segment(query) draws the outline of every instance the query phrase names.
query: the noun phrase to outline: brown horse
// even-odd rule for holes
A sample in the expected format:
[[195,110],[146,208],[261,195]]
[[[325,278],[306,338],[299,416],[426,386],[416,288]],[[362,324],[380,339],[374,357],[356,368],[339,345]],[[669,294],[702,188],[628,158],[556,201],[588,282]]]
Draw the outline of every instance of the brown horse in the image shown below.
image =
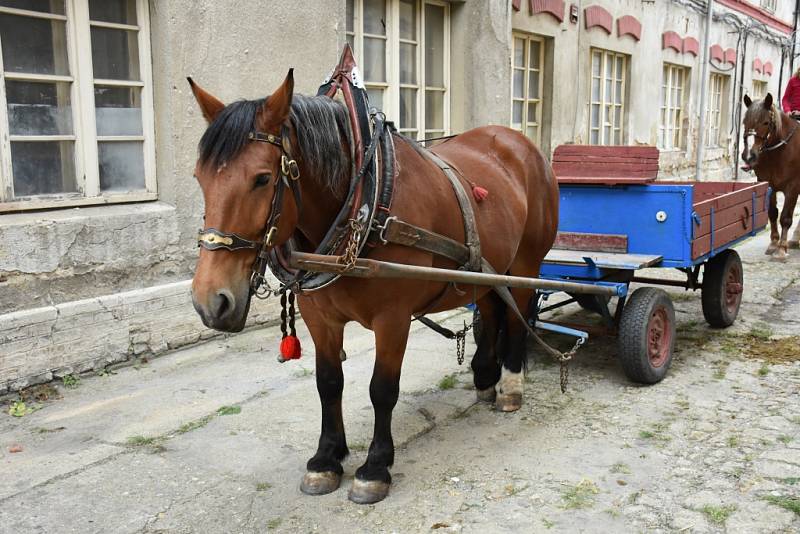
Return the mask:
[[[298,295],[300,310],[315,345],[317,386],[322,408],[321,434],[317,451],[309,461],[300,489],[307,494],[326,494],[338,488],[342,472],[341,460],[348,454],[341,405],[343,383],[341,355],[345,325],[352,320],[375,332],[376,356],[369,394],[374,408],[374,434],[365,463],[357,471],[348,498],[359,503],[374,503],[386,497],[391,480],[389,469],[395,459],[390,420],[398,397],[401,368],[413,314],[456,308],[476,299],[485,324],[471,367],[480,399],[494,399],[499,410],[517,410],[521,405],[526,331],[520,321],[506,311],[506,305],[485,287],[462,287],[439,298],[448,285],[438,282],[342,278],[327,287]],[[282,153],[280,144],[250,142],[250,132],[276,136],[286,131],[300,170],[301,211],[292,194],[284,197],[275,246],[285,242],[292,234],[313,250],[328,230],[342,204],[353,171],[348,136],[341,133],[350,127],[346,106],[332,98],[294,95],[291,70],[282,85],[267,99],[224,104],[192,82],[193,93],[209,126],[201,141],[195,175],[204,193],[206,226],[260,241],[271,209]],[[541,262],[555,239],[558,215],[558,187],[551,168],[536,147],[521,134],[504,127],[485,127],[471,130],[434,148],[435,153],[462,171],[465,179],[491,191],[481,203],[473,202],[483,255],[497,272],[526,277],[537,276]],[[464,227],[457,199],[444,173],[422,154],[414,142],[394,133],[398,172],[391,212],[402,220],[464,242]],[[207,326],[224,331],[242,330],[251,298],[248,282],[255,257],[254,250],[201,250],[192,287],[194,306]],[[391,244],[376,247],[368,253],[371,258],[414,265],[455,268],[454,263],[419,250]],[[533,292],[513,289],[513,296],[520,310],[526,309]]]
[[[763,100],[753,101],[746,94],[743,100],[747,110],[744,117],[744,148],[742,154],[746,169],[754,170],[758,180],[768,182],[773,191],[770,197],[769,215],[771,232],[771,241],[766,253],[776,260],[786,261],[789,248],[800,248],[800,226],[797,227],[791,240],[787,240],[800,190],[800,135],[795,135],[798,125],[797,121],[785,113],[781,112],[773,102],[773,97],[769,92]],[[784,194],[784,203],[780,216],[781,232],[779,237],[778,226],[777,191]]]

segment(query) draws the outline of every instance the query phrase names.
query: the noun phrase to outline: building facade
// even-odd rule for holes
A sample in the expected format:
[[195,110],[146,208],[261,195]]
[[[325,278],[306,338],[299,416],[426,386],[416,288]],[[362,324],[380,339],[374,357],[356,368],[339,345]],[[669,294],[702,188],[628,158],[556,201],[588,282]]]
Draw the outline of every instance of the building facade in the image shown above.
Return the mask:
[[[548,155],[562,143],[657,145],[661,150],[661,178],[693,178],[697,143],[706,145],[702,179],[735,179],[737,116],[742,95],[779,94],[790,73],[796,2],[769,0],[716,0],[707,53],[710,59],[706,132],[699,133],[705,1],[695,0],[324,0],[217,2],[178,0],[0,0],[0,367],[0,392],[166,350],[216,335],[203,328],[190,303],[189,284],[196,255],[195,233],[202,224],[202,196],[192,176],[198,141],[205,126],[184,78],[188,75],[225,101],[267,96],[294,66],[297,92],[312,93],[333,66],[345,41],[353,46],[373,104],[381,107],[405,135],[421,139],[457,133],[482,124],[503,124],[524,132]],[[258,302],[251,313],[253,324],[276,319],[274,304]]]

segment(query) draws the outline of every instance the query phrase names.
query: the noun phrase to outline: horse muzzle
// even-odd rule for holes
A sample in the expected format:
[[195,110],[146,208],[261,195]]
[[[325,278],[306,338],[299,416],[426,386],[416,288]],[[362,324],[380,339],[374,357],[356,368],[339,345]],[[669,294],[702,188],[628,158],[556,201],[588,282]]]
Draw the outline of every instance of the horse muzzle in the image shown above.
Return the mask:
[[206,327],[225,332],[239,332],[244,328],[249,309],[250,299],[249,291],[235,293],[227,288],[208,291],[205,298],[201,298],[198,292],[193,288],[192,299],[194,307]]

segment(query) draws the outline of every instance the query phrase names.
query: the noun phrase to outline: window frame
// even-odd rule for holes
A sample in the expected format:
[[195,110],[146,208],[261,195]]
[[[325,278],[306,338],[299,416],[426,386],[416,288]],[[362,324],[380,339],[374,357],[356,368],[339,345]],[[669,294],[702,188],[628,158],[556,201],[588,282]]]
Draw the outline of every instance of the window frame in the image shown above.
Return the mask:
[[[41,19],[64,20],[66,25],[66,48],[69,75],[49,75],[5,72],[2,59],[2,42],[0,42],[0,214],[32,210],[147,201],[157,199],[152,70],[151,61],[149,4],[147,0],[135,0],[137,25],[95,21],[90,21],[88,0],[65,0],[65,15],[1,7],[0,13],[27,16]],[[69,82],[73,131],[72,135],[10,135],[6,89],[6,80],[17,81]],[[11,160],[11,142],[25,141],[29,139],[37,141],[56,141],[61,139],[74,141],[74,156],[76,192],[15,197],[13,193],[14,184]],[[94,27],[99,27],[137,32],[139,81],[119,80],[106,80],[94,77],[90,29]],[[96,128],[95,85],[109,87],[139,87],[141,92],[142,135],[134,136],[98,136]],[[144,178],[144,190],[100,192],[98,142],[118,142],[133,141],[142,143]]]
[[[400,37],[400,0],[385,0],[387,22],[386,20],[385,56],[386,82],[367,81],[364,74],[364,86],[368,89],[380,89],[384,91],[383,96],[382,111],[391,119],[396,119],[398,131],[405,134],[411,131],[417,131],[416,140],[424,140],[427,134],[433,132],[446,136],[450,134],[450,110],[451,78],[449,69],[451,48],[451,11],[450,4],[443,0],[415,0],[416,38],[416,53],[415,58],[417,74],[417,79],[415,84],[400,83],[400,45],[409,41]],[[444,8],[443,42],[444,46],[442,65],[444,88],[428,85],[425,73],[425,5],[434,5]],[[364,33],[363,15],[364,11],[364,0],[352,0],[353,10],[353,31],[347,29],[347,19],[345,23],[345,41],[352,40],[353,50],[357,63],[363,57],[364,45],[364,37],[382,37]],[[427,91],[439,91],[443,93],[443,128],[432,128],[426,122],[425,95]],[[416,127],[407,127],[400,124],[400,92],[402,88],[416,88]]]
[[[685,140],[683,124],[686,111],[687,93],[688,83],[691,71],[688,67],[664,61],[662,68],[661,100],[659,111],[659,122],[658,149],[666,151],[677,151],[686,149],[684,145]],[[680,92],[677,105],[672,103],[672,92],[676,89]],[[675,85],[675,76],[680,73],[680,86]],[[670,139],[669,143],[664,143],[665,139]],[[677,134],[677,142],[674,141]]]
[[761,8],[771,13],[775,13],[775,12],[777,8],[777,0],[761,0],[760,5]]
[[[539,35],[519,32],[514,31],[512,36],[511,77],[510,89],[511,113],[509,121],[510,128],[521,132],[538,146],[541,146],[544,102],[545,52],[546,41],[545,37]],[[514,97],[514,73],[521,70],[524,74],[523,79],[523,98]],[[524,42],[523,61],[523,68],[518,67],[514,64],[516,40],[521,38]],[[535,41],[539,46],[539,68],[535,69],[530,66],[531,43]],[[530,72],[538,72],[538,98],[530,98]],[[522,102],[522,120],[518,124],[514,122],[514,106],[515,102]],[[533,123],[528,122],[530,104],[536,107],[538,120]],[[532,127],[537,128],[535,137],[528,136],[528,130]]]
[[[768,86],[768,82],[764,80],[754,79],[752,81],[752,96],[751,94],[753,100],[763,99],[769,91]],[[764,90],[762,91],[757,90],[757,86],[758,87]]]
[[[628,73],[631,56],[624,53],[592,46],[589,51],[590,55],[589,61],[588,108],[588,132],[587,143],[591,145],[604,146],[624,145],[626,141],[625,136],[627,132],[626,125],[626,105],[628,86]],[[610,133],[611,139],[605,140],[605,111],[608,106],[620,107],[620,118],[618,124],[614,119],[615,114],[612,114],[612,120]],[[607,100],[606,89],[606,67],[609,56],[613,58],[612,71],[612,94]],[[595,76],[592,70],[595,53],[601,54],[600,77]],[[600,106],[599,122],[596,129],[592,124],[592,108],[595,104]],[[594,101],[592,91],[595,79],[600,80],[600,101]],[[621,82],[621,90],[622,96],[618,105],[614,100],[617,80]],[[620,57],[622,61],[621,78],[617,78],[617,61]],[[597,143],[592,142],[592,134],[594,130],[598,130],[598,138]],[[619,143],[613,142],[617,129],[619,133]]]
[[[707,127],[705,143],[707,148],[722,148],[721,136],[724,131],[724,126],[725,104],[727,97],[730,76],[717,72],[709,72],[708,103],[706,111],[706,121]],[[715,96],[717,105],[715,108]]]

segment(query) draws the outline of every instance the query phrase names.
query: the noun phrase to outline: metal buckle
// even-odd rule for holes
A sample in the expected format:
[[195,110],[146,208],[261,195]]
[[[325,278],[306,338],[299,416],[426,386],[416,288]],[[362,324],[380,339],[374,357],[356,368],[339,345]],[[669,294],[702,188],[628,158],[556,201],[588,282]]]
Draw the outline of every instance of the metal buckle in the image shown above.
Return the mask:
[[385,220],[383,225],[377,225],[376,228],[379,231],[378,236],[379,240],[385,245],[388,244],[388,240],[384,236],[390,221],[397,221],[397,216],[391,216]]
[[294,182],[300,178],[300,174],[299,167],[295,159],[290,159],[283,153],[281,161],[281,170],[284,175],[290,177]]
[[265,236],[264,242],[266,247],[272,247],[275,236],[277,232],[277,226],[272,226],[269,230]]

